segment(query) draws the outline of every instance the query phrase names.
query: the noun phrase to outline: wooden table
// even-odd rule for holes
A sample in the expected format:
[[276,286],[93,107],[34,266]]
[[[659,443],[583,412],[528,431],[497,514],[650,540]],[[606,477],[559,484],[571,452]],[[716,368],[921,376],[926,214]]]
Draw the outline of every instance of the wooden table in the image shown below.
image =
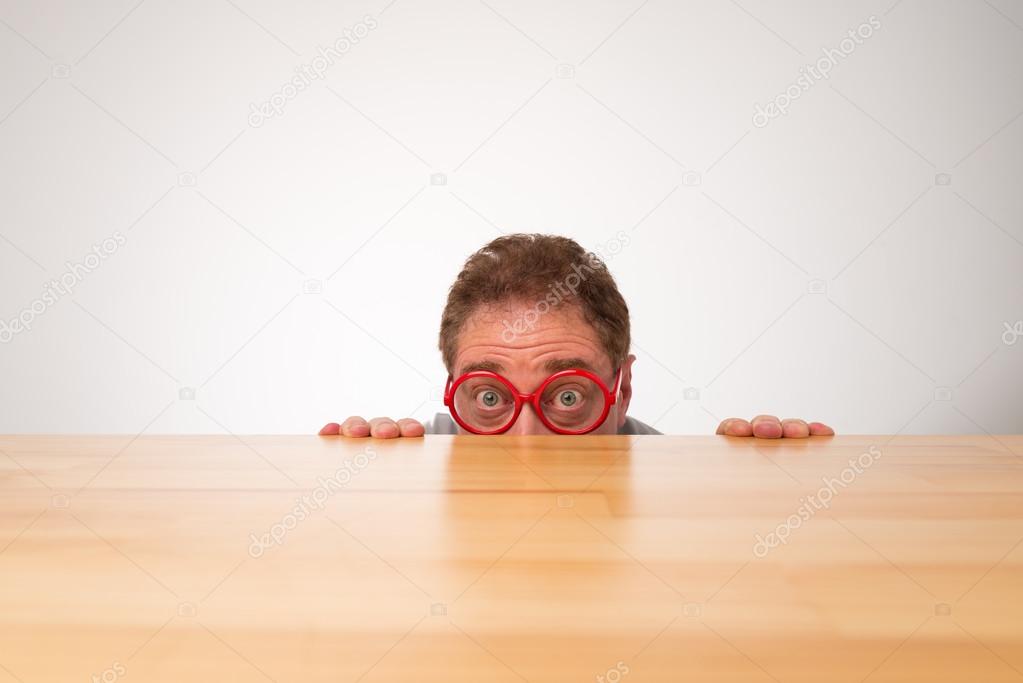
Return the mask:
[[1023,681],[1023,436],[845,437],[773,442],[719,437],[434,437],[386,442],[325,437],[0,437],[0,683],[12,681],[608,681]]

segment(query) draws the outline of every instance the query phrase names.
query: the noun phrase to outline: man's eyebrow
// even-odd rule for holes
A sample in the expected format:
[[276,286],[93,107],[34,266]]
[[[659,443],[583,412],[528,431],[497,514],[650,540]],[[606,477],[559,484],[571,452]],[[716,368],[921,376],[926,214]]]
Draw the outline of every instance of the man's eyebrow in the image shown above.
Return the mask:
[[495,361],[484,360],[467,364],[461,368],[459,374],[462,375],[475,371],[488,371],[496,373],[500,373],[504,371],[504,366]]
[[543,366],[547,372],[554,373],[571,369],[582,369],[596,373],[599,371],[592,365],[583,359],[578,357],[573,358],[553,359],[546,362]]

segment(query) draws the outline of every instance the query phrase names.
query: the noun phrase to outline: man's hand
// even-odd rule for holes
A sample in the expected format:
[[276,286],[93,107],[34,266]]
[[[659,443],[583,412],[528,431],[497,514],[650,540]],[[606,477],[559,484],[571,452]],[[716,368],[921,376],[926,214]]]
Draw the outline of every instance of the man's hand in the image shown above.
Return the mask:
[[379,438],[420,437],[424,435],[425,429],[423,425],[414,419],[408,418],[395,421],[389,418],[382,417],[374,418],[368,421],[358,416],[348,417],[343,423],[329,423],[320,430],[319,435],[339,435],[349,437],[372,437]]
[[749,422],[740,418],[729,418],[722,421],[717,429],[716,434],[721,435],[764,438],[805,438],[809,436],[834,436],[834,430],[827,425],[817,422],[808,423],[800,419],[787,419],[781,420],[773,415],[758,415]]

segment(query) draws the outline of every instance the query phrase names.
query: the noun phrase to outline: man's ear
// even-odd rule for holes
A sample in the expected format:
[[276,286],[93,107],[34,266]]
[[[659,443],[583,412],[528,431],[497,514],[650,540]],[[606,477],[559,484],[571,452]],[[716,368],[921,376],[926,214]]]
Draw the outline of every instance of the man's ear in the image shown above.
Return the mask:
[[622,374],[620,386],[620,394],[616,404],[617,412],[617,428],[620,429],[624,424],[632,395],[631,372],[632,366],[637,357],[630,353],[622,365]]

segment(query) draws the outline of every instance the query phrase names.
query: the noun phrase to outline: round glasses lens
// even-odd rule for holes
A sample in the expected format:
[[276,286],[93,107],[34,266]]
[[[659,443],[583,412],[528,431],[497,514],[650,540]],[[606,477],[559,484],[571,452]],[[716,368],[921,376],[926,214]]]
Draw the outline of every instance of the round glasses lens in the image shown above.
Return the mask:
[[576,375],[559,378],[546,387],[540,400],[542,410],[546,418],[555,426],[566,431],[578,431],[595,427],[603,414],[606,400],[604,391],[597,383],[587,377]]
[[509,389],[504,383],[489,377],[475,377],[464,381],[455,390],[453,404],[458,416],[474,430],[484,432],[501,429],[511,421],[515,410],[515,401]]

